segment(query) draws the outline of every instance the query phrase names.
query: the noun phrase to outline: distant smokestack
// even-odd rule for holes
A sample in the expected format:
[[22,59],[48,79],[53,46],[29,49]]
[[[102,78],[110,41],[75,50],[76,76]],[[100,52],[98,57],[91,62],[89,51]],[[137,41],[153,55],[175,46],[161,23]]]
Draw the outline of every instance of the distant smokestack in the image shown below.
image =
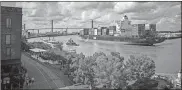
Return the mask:
[[93,27],[93,19],[92,21],[92,29]]
[[53,32],[53,19],[51,22],[52,27],[51,28],[51,32]]

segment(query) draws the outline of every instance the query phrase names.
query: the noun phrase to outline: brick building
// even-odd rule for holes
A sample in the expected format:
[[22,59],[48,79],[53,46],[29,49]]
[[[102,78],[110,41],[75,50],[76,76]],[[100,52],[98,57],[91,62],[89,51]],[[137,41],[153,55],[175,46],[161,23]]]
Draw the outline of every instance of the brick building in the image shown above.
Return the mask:
[[21,88],[23,88],[22,85],[23,87],[22,83],[24,70],[21,65],[21,43],[22,25],[22,8],[13,7],[9,7],[1,6],[1,90],[6,89],[12,89],[16,87]]

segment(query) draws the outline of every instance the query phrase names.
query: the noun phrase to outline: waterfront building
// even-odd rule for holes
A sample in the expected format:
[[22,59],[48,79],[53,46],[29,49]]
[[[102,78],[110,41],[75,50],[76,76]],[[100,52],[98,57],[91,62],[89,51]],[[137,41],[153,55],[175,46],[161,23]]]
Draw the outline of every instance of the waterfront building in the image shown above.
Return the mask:
[[[23,84],[21,80],[23,79],[22,77],[24,74],[21,64],[21,45],[22,27],[22,8],[13,7],[9,7],[1,6],[1,82],[1,90],[7,89],[11,89],[15,87],[14,86],[18,85],[19,88],[22,88]],[[18,77],[19,79],[16,78]]]

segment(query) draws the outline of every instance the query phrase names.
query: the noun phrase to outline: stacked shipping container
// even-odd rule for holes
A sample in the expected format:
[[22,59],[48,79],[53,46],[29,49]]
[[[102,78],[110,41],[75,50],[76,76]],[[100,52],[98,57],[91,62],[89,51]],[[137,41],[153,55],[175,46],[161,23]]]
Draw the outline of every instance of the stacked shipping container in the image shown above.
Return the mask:
[[[133,24],[132,26],[132,30],[130,30],[127,32],[123,32],[124,36],[126,34],[131,34],[133,36],[143,36],[150,31],[156,31],[156,24]],[[107,28],[108,27],[93,28],[91,29],[87,28],[83,29],[80,33],[80,35],[112,35],[110,36],[114,35],[114,34],[116,31],[116,26],[110,26]]]
[[106,31],[106,35],[109,35],[109,28],[107,28]]
[[150,30],[150,25],[149,24],[145,24],[145,30]]
[[89,31],[89,35],[94,35],[94,29],[92,27]]
[[96,28],[94,28],[94,35],[98,35],[98,29]]
[[150,30],[152,31],[156,31],[156,24],[150,24]]
[[138,34],[139,36],[143,36],[145,29],[145,24],[138,24]]
[[116,30],[116,26],[109,26],[109,35],[114,35],[114,33]]
[[102,27],[101,29],[102,35],[106,35],[107,29],[107,27]]
[[89,35],[89,28],[86,28],[83,30],[84,34],[85,35]]
[[138,36],[138,25],[137,24],[133,24],[132,27],[132,36]]
[[97,35],[102,35],[102,30],[100,29],[97,30]]

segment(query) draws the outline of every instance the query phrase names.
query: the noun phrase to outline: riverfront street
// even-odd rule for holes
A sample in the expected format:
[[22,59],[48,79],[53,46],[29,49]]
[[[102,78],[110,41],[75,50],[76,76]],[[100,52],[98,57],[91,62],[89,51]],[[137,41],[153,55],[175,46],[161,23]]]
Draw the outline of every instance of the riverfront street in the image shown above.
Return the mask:
[[48,67],[50,66],[46,66],[31,58],[29,56],[22,53],[22,58],[21,56],[22,60],[21,58],[23,64],[27,69],[29,77],[34,77],[35,79],[35,80],[34,84],[33,84],[29,86],[25,86],[25,88],[32,89],[55,89],[71,85],[68,81],[67,77],[60,71],[56,73],[56,69],[52,70],[53,68]]

